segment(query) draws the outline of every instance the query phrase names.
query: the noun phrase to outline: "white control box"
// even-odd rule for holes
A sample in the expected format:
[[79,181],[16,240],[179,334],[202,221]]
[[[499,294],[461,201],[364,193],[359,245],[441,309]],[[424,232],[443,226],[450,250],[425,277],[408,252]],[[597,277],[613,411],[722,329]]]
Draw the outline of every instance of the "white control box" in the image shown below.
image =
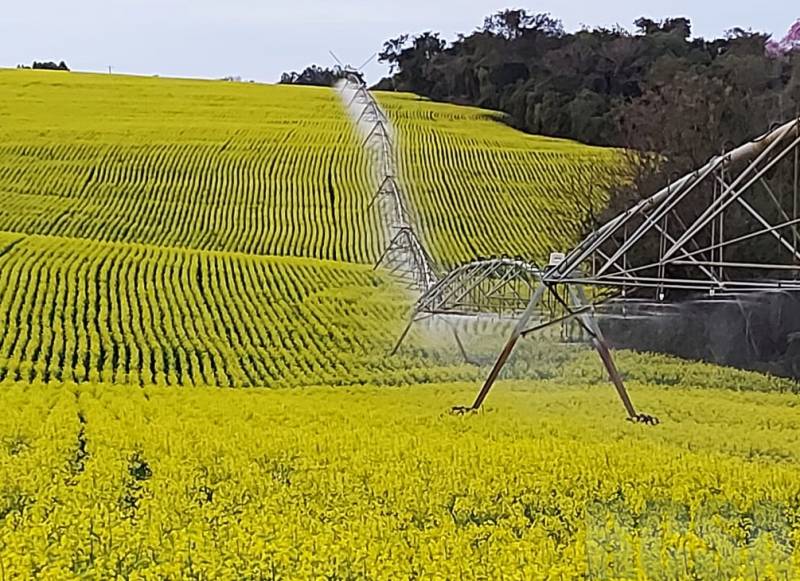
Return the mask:
[[551,252],[549,260],[549,266],[554,267],[558,266],[563,262],[566,257],[564,253],[558,252]]

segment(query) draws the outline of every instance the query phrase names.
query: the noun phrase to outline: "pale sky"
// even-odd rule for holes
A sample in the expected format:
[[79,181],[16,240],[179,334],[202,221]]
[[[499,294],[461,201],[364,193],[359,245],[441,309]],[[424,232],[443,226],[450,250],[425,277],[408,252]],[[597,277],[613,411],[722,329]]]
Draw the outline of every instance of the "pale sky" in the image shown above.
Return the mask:
[[[0,67],[11,67],[36,60],[65,60],[73,70],[107,71],[110,64],[115,72],[149,75],[214,78],[230,75],[266,82],[276,82],[284,70],[299,70],[312,63],[332,66],[331,49],[346,63],[359,65],[380,49],[384,41],[401,34],[437,30],[450,40],[459,32],[468,33],[481,25],[485,16],[505,8],[521,7],[531,12],[547,12],[563,21],[567,30],[578,29],[582,24],[610,26],[618,23],[632,30],[634,20],[642,15],[655,19],[682,16],[692,19],[694,35],[716,36],[735,26],[771,33],[780,39],[800,14],[798,0],[662,0],[645,2],[634,0],[544,0],[533,3],[487,0],[298,0],[4,0],[0,6]],[[387,71],[375,62],[366,69],[368,79],[374,83]]]

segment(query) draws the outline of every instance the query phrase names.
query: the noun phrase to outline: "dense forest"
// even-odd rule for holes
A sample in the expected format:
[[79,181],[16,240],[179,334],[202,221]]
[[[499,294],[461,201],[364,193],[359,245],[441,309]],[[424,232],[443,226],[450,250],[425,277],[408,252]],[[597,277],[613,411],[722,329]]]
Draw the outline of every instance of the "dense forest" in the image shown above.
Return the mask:
[[[636,201],[666,185],[666,181],[702,166],[709,158],[764,133],[769,128],[800,114],[800,21],[782,39],[736,27],[717,39],[694,38],[689,18],[671,18],[658,22],[644,17],[635,21],[635,30],[596,28],[567,33],[560,21],[546,14],[530,14],[523,10],[506,10],[488,17],[481,28],[448,44],[434,31],[386,41],[378,59],[390,66],[391,75],[378,83],[377,89],[412,92],[433,99],[503,111],[507,122],[523,131],[625,148],[629,163],[613,185],[610,205],[601,216],[591,216],[585,225],[586,233]],[[790,191],[793,176],[774,175],[776,191]],[[742,212],[730,211],[727,219],[735,226],[745,227],[750,219]],[[767,239],[762,250],[755,242],[749,247],[757,258],[767,257],[774,249]],[[694,195],[688,213],[699,212],[707,201],[703,195]]]
[[[671,18],[659,21],[639,17],[632,32],[622,28],[585,28],[576,32],[566,32],[561,22],[547,14],[532,14],[520,9],[499,12],[486,18],[481,28],[448,44],[437,32],[401,36],[386,41],[377,58],[390,66],[390,76],[380,81],[374,89],[411,92],[436,100],[477,106],[505,112],[508,124],[531,133],[570,138],[590,144],[620,146],[632,151],[660,152],[669,160],[668,167],[658,167],[660,173],[685,173],[726,148],[762,134],[767,128],[800,113],[800,20],[783,39],[773,39],[767,34],[737,27],[714,39],[694,38],[689,18]],[[283,74],[282,83],[332,85],[343,76],[343,69],[312,66],[301,72]]]
[[480,106],[505,112],[511,125],[532,133],[573,138],[587,143],[636,147],[635,135],[644,133],[640,123],[670,126],[683,120],[686,125],[698,124],[698,117],[705,117],[695,129],[720,147],[728,140],[739,142],[775,122],[793,115],[800,107],[800,51],[796,51],[800,28],[796,25],[788,37],[780,43],[761,33],[736,27],[717,39],[692,38],[691,22],[685,18],[667,19],[659,22],[644,18],[637,19],[634,33],[621,28],[595,28],[566,33],[560,21],[545,14],[532,15],[523,10],[507,10],[488,17],[481,28],[448,44],[437,33],[427,32],[414,36],[404,35],[386,42],[378,58],[389,65],[392,75],[379,83],[377,89],[413,92],[437,100]]

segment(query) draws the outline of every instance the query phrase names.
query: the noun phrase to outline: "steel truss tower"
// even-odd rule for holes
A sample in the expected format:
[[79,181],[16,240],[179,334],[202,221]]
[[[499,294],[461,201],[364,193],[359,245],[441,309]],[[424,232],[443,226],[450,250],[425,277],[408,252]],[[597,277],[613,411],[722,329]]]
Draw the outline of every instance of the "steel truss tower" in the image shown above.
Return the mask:
[[388,243],[374,267],[383,267],[401,280],[410,288],[424,293],[437,283],[438,277],[432,260],[416,232],[406,198],[398,179],[394,144],[388,119],[371,93],[360,75],[348,74],[341,91],[351,115],[364,134],[363,146],[371,153],[374,159],[378,186],[370,205],[378,208],[388,235]]
[[[560,261],[542,272],[540,285],[532,296],[472,405],[462,411],[477,410],[482,405],[519,339],[540,327],[531,325],[531,319],[537,307],[547,294],[553,295],[563,306],[568,316],[577,318],[589,334],[617,390],[630,420],[648,423],[658,422],[652,416],[638,413],[630,399],[594,315],[595,309],[603,299],[587,299],[586,286],[624,297],[647,291],[655,292],[657,300],[664,300],[668,293],[704,293],[712,296],[731,293],[782,291],[800,291],[800,122],[798,118],[772,130],[759,138],[711,159],[702,167],[690,173],[610,220],[584,240]],[[734,210],[746,220],[729,220]],[[764,259],[765,246],[769,251],[769,260]]]

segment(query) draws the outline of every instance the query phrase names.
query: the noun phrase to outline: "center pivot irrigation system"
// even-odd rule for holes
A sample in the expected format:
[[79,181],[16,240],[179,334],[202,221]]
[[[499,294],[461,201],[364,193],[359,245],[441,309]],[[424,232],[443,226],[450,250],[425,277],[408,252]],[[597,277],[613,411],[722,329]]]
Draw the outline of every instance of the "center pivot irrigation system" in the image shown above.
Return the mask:
[[406,197],[399,183],[390,122],[369,90],[359,70],[348,67],[342,67],[345,75],[340,91],[351,116],[362,133],[364,148],[373,155],[378,186],[370,205],[378,207],[389,242],[376,264],[376,268],[383,266],[413,289],[425,292],[437,283],[438,278],[433,261],[415,232]]
[[[343,65],[336,59],[344,73],[344,78],[340,91],[347,109],[362,134],[364,148],[372,155],[376,172],[377,189],[370,205],[378,208],[389,242],[374,267],[383,267],[420,295],[408,324],[391,353],[397,351],[414,323],[439,315],[449,316],[475,316],[488,315],[493,317],[516,318],[525,310],[541,278],[541,270],[535,263],[506,257],[481,259],[460,266],[444,274],[435,264],[417,233],[409,202],[399,180],[391,125],[373,95],[369,91],[359,69]],[[454,326],[455,339],[465,359],[470,361]]]
[[780,126],[757,139],[710,159],[706,164],[606,222],[565,255],[554,253],[544,269],[530,261],[502,257],[476,260],[440,275],[413,227],[409,205],[397,179],[391,127],[358,71],[346,69],[347,77],[342,89],[346,104],[366,135],[364,145],[376,154],[380,185],[374,198],[389,229],[389,244],[375,267],[385,266],[421,293],[409,321],[392,352],[397,352],[414,322],[436,316],[493,316],[518,320],[471,407],[454,407],[455,413],[479,410],[521,337],[568,320],[576,320],[599,355],[631,421],[658,424],[657,418],[636,411],[597,321],[598,308],[611,301],[623,301],[652,292],[658,302],[675,293],[693,293],[716,297],[744,293],[800,290],[800,117]]

